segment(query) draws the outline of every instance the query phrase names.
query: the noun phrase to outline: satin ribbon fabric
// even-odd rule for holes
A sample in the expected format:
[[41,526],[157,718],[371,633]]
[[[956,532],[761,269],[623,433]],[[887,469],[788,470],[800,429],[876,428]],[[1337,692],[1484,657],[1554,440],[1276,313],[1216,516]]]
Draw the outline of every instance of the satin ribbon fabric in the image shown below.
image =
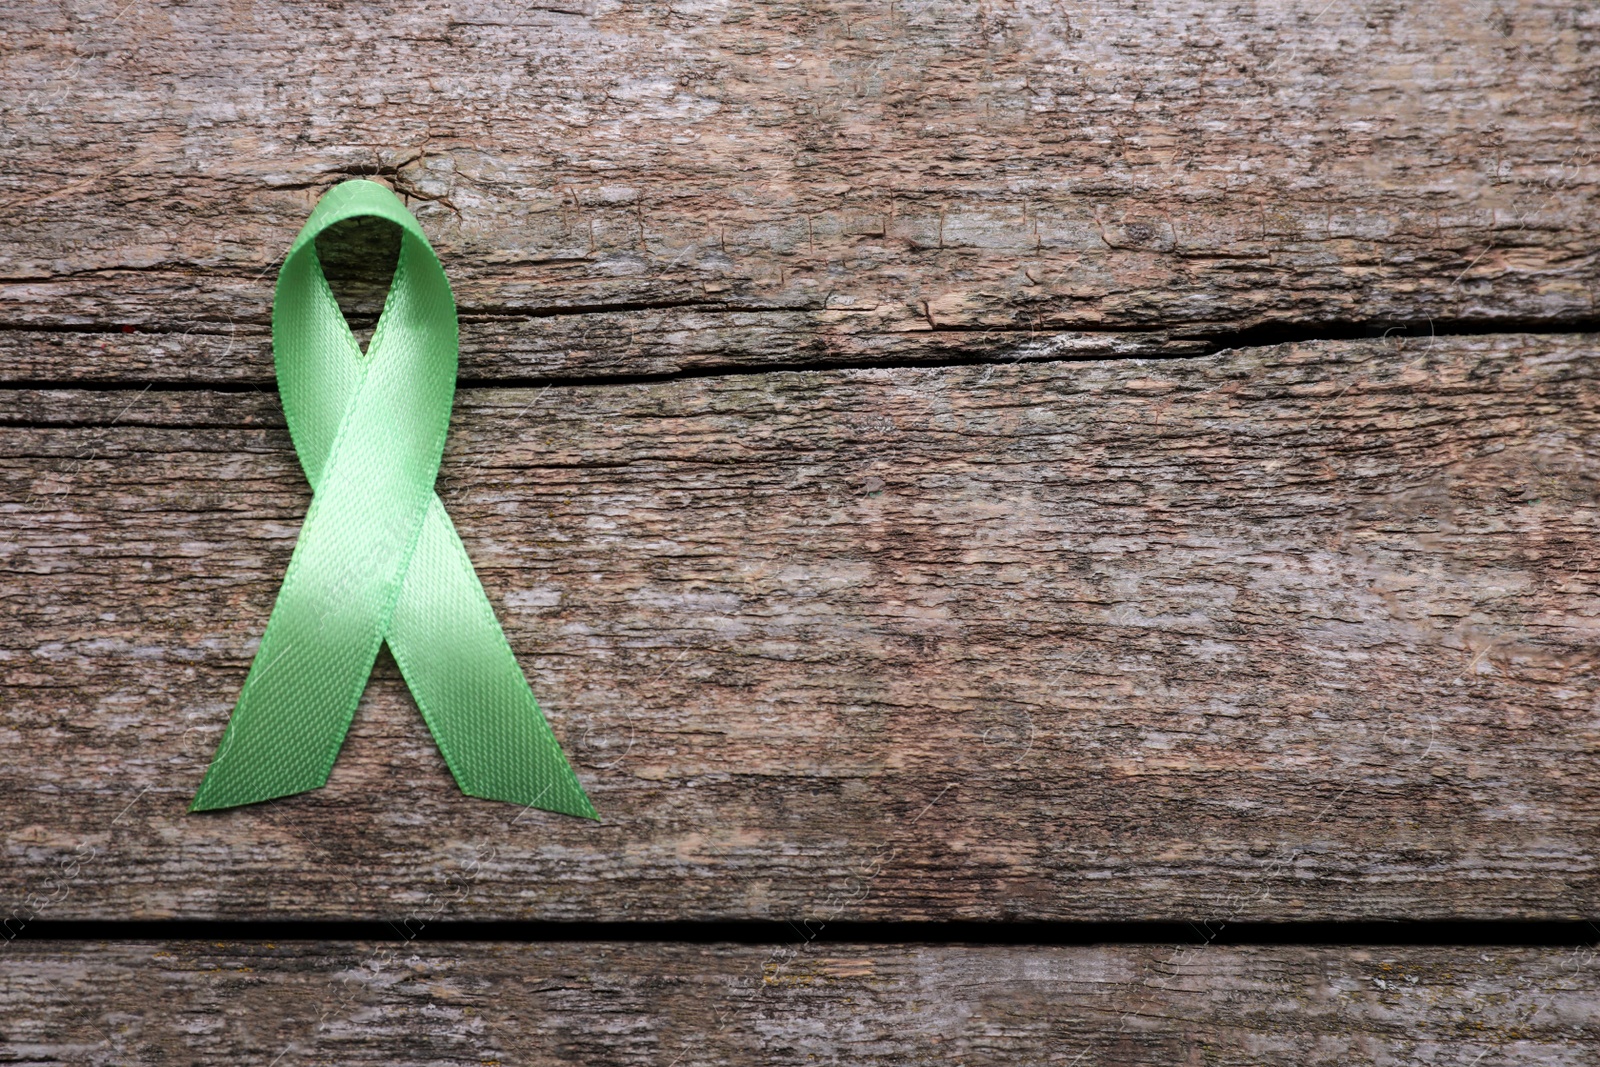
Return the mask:
[[[591,818],[598,817],[537,705],[434,486],[447,432],[457,372],[458,330],[454,298],[442,267],[415,219],[386,187],[356,179],[340,184],[322,197],[287,254],[277,279],[272,321],[276,373],[289,431],[314,495],[262,639],[225,734],[189,810],[226,808],[294,794],[325,785],[383,641],[388,645],[457,783],[465,794]],[[400,252],[384,308],[365,355],[351,333],[322,272],[314,241],[324,229],[356,216],[383,217],[402,230]]]

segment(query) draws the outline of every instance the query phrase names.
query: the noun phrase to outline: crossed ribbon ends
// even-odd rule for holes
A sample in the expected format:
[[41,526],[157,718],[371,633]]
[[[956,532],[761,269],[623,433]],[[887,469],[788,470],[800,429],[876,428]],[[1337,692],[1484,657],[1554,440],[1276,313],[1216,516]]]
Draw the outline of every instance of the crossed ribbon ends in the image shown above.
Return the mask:
[[[230,721],[189,810],[221,809],[295,794],[325,785],[383,641],[387,643],[444,758],[464,794],[598,819],[528,686],[446,510],[434,491],[453,401],[458,359],[458,327],[454,299],[443,268],[412,214],[381,184],[353,179],[324,194],[291,246],[278,277],[271,318],[277,380],[290,435],[314,494],[271,614]],[[401,228],[401,246],[385,305],[365,355],[351,332],[325,278],[314,244],[318,233],[358,215],[384,218]]]

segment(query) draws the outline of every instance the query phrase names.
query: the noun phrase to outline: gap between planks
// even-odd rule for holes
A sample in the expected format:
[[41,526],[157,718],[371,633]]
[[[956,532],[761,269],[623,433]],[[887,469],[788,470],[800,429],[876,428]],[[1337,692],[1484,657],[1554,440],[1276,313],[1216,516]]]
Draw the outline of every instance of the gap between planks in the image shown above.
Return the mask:
[[804,916],[769,920],[569,921],[429,921],[403,914],[378,920],[50,920],[27,923],[0,940],[49,941],[363,941],[500,942],[519,943],[602,942],[763,945],[793,943],[884,945],[1063,946],[1166,944],[1242,946],[1443,947],[1600,947],[1600,919],[1569,921],[1511,920],[1375,920],[1263,922],[1169,921],[825,921]]

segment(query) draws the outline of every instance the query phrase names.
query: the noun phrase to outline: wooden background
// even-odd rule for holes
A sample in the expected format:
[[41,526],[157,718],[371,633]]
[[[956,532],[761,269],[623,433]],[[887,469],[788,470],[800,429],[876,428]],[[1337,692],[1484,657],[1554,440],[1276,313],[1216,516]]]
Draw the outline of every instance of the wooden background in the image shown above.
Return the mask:
[[[13,934],[44,920],[1121,920],[1583,919],[1599,906],[1599,524],[1600,13],[1583,1],[713,3],[192,4],[9,5],[0,42],[0,892]],[[1,1057],[20,1062],[546,1062],[1591,1063],[1600,1022],[1589,950],[1523,947],[815,945],[802,951],[687,944],[57,943],[15,940],[0,948]],[[268,323],[276,262],[322,191],[353,175],[386,181],[408,200],[451,274],[463,323],[461,384],[439,488],[541,702],[604,819],[596,824],[461,797],[385,655],[326,789],[205,817],[184,814],[237,695],[309,500],[274,396]],[[377,311],[385,233],[351,226],[324,248],[358,333]]]

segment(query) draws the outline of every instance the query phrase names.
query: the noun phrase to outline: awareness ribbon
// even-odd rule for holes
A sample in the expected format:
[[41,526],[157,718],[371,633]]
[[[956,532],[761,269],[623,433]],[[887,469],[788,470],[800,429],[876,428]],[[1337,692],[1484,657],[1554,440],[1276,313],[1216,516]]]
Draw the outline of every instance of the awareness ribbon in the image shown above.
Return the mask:
[[[325,785],[383,641],[388,646],[462,792],[583,817],[599,818],[537,705],[434,486],[446,436],[457,374],[458,328],[454,298],[442,266],[413,216],[385,186],[355,179],[338,185],[320,199],[278,272],[271,330],[277,378],[290,435],[314,494],[278,595],[232,717],[190,810],[225,808],[303,792]],[[351,333],[324,276],[314,243],[318,233],[358,215],[387,219],[401,229],[401,249],[381,316],[365,355]]]

